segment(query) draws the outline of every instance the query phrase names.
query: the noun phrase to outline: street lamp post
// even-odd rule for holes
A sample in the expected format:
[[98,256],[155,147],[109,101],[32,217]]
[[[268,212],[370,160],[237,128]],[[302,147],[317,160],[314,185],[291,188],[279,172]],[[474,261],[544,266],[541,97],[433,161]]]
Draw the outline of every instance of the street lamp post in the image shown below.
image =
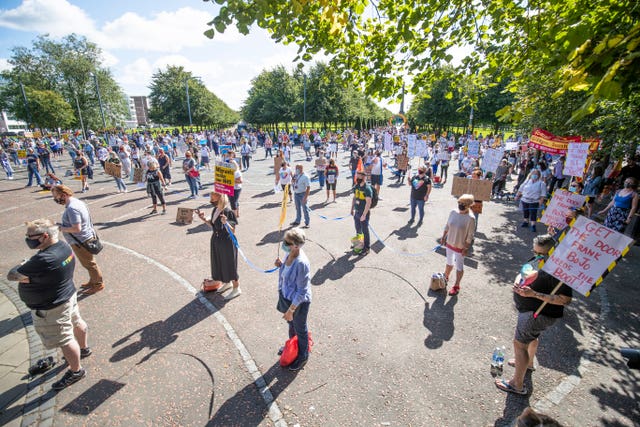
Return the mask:
[[74,95],[78,112],[79,116],[79,119],[81,127],[83,137],[86,141],[86,137],[84,127],[83,120],[80,108],[78,99],[77,94],[74,93]]
[[20,86],[26,111],[28,119],[30,123],[30,124],[34,125],[29,107],[23,83],[20,83]]
[[189,124],[191,128],[192,126],[192,119],[190,103],[189,90],[188,79],[185,79],[186,96],[187,102],[188,114],[189,120]]
[[303,74],[303,129],[306,130],[306,98],[307,82],[307,78],[306,74]]
[[100,111],[103,124],[105,143],[109,144],[109,142],[106,124],[103,108],[100,91],[97,76],[94,72],[92,75],[95,83],[97,95],[98,98]]

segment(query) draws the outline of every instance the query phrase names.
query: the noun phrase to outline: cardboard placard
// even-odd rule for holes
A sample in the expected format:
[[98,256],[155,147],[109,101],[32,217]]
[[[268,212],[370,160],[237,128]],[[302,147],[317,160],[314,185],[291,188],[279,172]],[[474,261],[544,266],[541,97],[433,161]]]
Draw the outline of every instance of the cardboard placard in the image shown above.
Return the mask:
[[235,166],[230,163],[221,162],[217,161],[215,164],[214,177],[214,187],[215,191],[219,193],[234,196],[235,176]]
[[134,168],[133,181],[135,183],[140,183],[144,182],[143,175],[143,169],[141,168]]
[[569,143],[568,146],[566,160],[563,171],[564,175],[580,177],[584,174],[590,147],[590,143]]
[[192,224],[193,220],[193,216],[194,210],[195,209],[191,208],[178,207],[177,212],[176,219],[176,223],[183,224]]
[[453,196],[458,197],[464,194],[472,194],[475,200],[484,201],[490,201],[491,197],[492,181],[490,180],[471,179],[454,176],[453,179],[453,183],[451,193]]
[[114,177],[121,178],[121,164],[117,164],[112,162],[106,162],[105,165],[105,173],[110,176]]

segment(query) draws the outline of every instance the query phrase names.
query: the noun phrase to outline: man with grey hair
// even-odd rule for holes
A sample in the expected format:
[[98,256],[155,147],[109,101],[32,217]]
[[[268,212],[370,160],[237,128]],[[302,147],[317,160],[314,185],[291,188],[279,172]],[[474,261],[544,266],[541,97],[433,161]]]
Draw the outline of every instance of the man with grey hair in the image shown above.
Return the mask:
[[[535,277],[527,278],[517,276],[513,288],[514,300],[518,314],[514,340],[514,349],[515,359],[510,360],[508,364],[515,367],[514,376],[509,380],[499,378],[494,381],[499,390],[522,395],[529,393],[524,384],[524,380],[527,370],[534,371],[534,360],[538,345],[538,338],[540,334],[553,325],[559,318],[563,317],[563,308],[572,301],[572,292],[571,288],[563,284],[556,290],[556,286],[560,284],[558,280],[540,269]],[[533,248],[534,256],[528,262],[538,267],[548,256],[556,241],[550,234],[537,236],[533,242]],[[535,314],[540,307],[543,307],[537,317]]]
[[[52,385],[53,390],[61,390],[83,378],[86,374],[79,361],[92,353],[87,344],[87,325],[80,316],[73,276],[75,265],[75,256],[68,244],[58,239],[59,229],[49,219],[26,222],[27,228],[25,242],[30,249],[38,249],[37,253],[28,260],[10,270],[6,278],[11,281],[18,281],[18,290],[21,300],[30,308],[34,326],[46,349],[60,348],[70,368],[63,377]],[[40,366],[44,370],[53,365],[53,360],[49,360],[48,366]]]

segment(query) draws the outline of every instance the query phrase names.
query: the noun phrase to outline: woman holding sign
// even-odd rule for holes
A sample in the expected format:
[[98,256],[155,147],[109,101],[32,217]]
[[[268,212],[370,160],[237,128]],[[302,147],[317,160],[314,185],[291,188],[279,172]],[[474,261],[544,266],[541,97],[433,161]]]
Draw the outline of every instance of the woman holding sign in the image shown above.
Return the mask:
[[206,219],[205,214],[198,209],[195,212],[202,221],[212,227],[212,233],[210,244],[211,279],[204,279],[203,286],[209,287],[218,287],[216,292],[220,293],[227,291],[233,282],[233,290],[225,297],[226,301],[235,298],[241,294],[241,290],[239,286],[237,267],[237,262],[238,252],[227,227],[229,227],[231,232],[234,232],[237,221],[234,213],[231,209],[227,196],[213,191],[210,195],[210,202],[215,206],[209,219]]
[[631,177],[624,180],[624,188],[616,193],[614,197],[606,208],[599,212],[600,215],[608,212],[607,216],[604,222],[604,226],[619,232],[623,231],[626,225],[630,223],[638,208],[638,196],[637,189],[638,183],[636,179]]

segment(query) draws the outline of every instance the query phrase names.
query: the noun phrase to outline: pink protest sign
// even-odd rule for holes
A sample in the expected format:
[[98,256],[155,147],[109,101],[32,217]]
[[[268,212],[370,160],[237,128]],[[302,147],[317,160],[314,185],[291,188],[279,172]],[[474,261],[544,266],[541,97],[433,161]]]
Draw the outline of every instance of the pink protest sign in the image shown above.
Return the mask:
[[614,266],[617,259],[626,254],[633,240],[627,236],[621,234],[585,217],[579,216],[572,226],[547,260],[542,269],[581,294],[588,296],[593,287],[601,283],[603,275]]
[[586,196],[573,193],[562,189],[555,191],[551,200],[545,209],[541,218],[540,221],[545,224],[560,230],[567,226],[566,219],[568,211],[583,206],[586,200]]

